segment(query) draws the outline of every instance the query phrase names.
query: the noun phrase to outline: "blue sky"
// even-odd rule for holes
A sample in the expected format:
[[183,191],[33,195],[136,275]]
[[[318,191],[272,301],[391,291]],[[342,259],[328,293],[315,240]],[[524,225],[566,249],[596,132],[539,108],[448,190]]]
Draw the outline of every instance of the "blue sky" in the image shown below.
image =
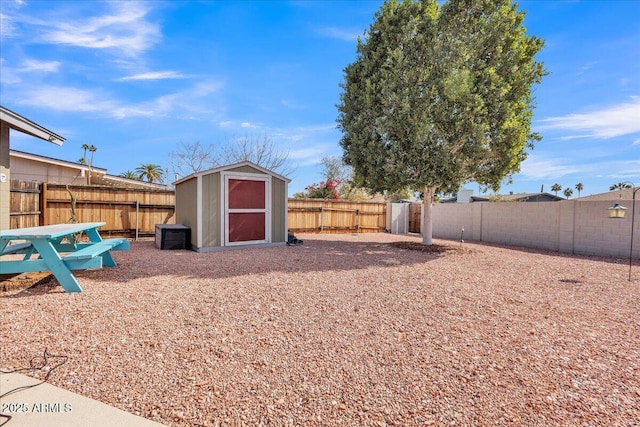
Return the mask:
[[[368,28],[383,1],[132,1],[126,2],[0,0],[0,103],[68,139],[61,147],[12,132],[12,148],[75,162],[82,156],[82,143],[96,145],[94,164],[116,175],[148,162],[171,168],[169,152],[177,150],[180,143],[222,144],[239,137],[269,137],[280,150],[289,152],[294,172],[290,174],[290,195],[321,179],[321,157],[341,154],[336,119],[343,69],[355,59],[356,38]],[[602,193],[618,181],[640,182],[640,1],[587,0],[583,1],[520,1],[519,8],[527,12],[525,23],[529,33],[545,39],[546,45],[538,57],[550,74],[535,88],[536,106],[532,128],[544,136],[502,192],[535,192],[559,182],[565,188],[583,182],[583,195]],[[477,184],[467,185],[478,193]]]

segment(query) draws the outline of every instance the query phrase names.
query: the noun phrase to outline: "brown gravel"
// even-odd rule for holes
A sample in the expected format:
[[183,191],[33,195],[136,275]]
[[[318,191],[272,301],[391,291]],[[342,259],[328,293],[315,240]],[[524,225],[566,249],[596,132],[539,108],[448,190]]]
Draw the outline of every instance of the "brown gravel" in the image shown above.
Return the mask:
[[448,249],[435,253],[404,249],[390,244],[397,241],[418,242],[418,238],[385,234],[301,235],[303,246],[204,253],[158,250],[151,241],[133,243],[130,252],[114,252],[119,268],[77,272],[85,292],[67,295],[53,279],[19,293],[0,297],[2,309],[0,364],[3,369],[25,367],[45,350],[70,359],[50,377],[50,383],[171,426],[261,425],[266,426],[418,426],[441,425],[486,426],[639,426],[640,408],[640,267],[635,266],[635,282],[627,282],[628,265],[624,259],[588,258],[470,243],[435,241]]

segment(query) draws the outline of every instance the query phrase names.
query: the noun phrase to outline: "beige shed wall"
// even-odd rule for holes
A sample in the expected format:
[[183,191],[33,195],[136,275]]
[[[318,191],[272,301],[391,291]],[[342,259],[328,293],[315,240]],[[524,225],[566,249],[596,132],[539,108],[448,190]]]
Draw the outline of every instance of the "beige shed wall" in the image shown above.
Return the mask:
[[277,178],[272,176],[271,181],[271,194],[272,198],[271,215],[271,239],[272,243],[286,242],[287,220],[287,208],[288,196],[286,190],[286,182]]
[[197,179],[195,178],[181,183],[176,187],[175,196],[175,200],[176,206],[175,210],[176,218],[176,224],[182,224],[191,228],[191,245],[195,247],[197,244],[197,235],[198,231],[197,224],[197,200],[198,196],[197,187]]
[[221,176],[219,172],[203,175],[202,196],[202,247],[207,247],[222,246],[222,236],[220,210],[221,209],[220,180]]
[[246,173],[259,174],[264,175],[264,172],[263,172],[248,165],[245,165],[237,167],[228,169],[227,171],[234,172]]

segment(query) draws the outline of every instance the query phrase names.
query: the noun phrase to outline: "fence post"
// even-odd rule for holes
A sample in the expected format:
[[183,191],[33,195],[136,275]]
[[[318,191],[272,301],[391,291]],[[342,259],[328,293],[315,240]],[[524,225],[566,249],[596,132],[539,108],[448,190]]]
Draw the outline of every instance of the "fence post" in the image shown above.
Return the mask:
[[356,209],[356,230],[357,234],[359,232],[360,224],[360,210],[358,209]]
[[139,202],[136,198],[136,224],[135,241],[138,241],[139,235]]
[[323,219],[324,205],[322,204],[320,208],[320,231],[322,234],[323,230]]
[[47,200],[47,196],[48,186],[46,182],[40,183],[39,207],[40,214],[39,217],[39,225],[41,226],[48,225]]

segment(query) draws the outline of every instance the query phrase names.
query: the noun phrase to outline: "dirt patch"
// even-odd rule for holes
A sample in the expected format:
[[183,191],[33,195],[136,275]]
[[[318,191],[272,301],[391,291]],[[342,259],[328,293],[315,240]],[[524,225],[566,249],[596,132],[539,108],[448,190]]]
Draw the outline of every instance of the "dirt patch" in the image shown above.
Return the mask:
[[13,295],[38,284],[47,281],[51,278],[51,273],[47,272],[33,272],[29,273],[24,273],[17,275],[0,275],[0,296],[4,296]]
[[410,241],[403,241],[399,242],[394,242],[390,245],[397,248],[403,249],[422,252],[429,253],[440,254],[448,252],[467,253],[471,253],[474,251],[471,249],[461,245],[449,244],[439,244],[425,245],[420,242]]

